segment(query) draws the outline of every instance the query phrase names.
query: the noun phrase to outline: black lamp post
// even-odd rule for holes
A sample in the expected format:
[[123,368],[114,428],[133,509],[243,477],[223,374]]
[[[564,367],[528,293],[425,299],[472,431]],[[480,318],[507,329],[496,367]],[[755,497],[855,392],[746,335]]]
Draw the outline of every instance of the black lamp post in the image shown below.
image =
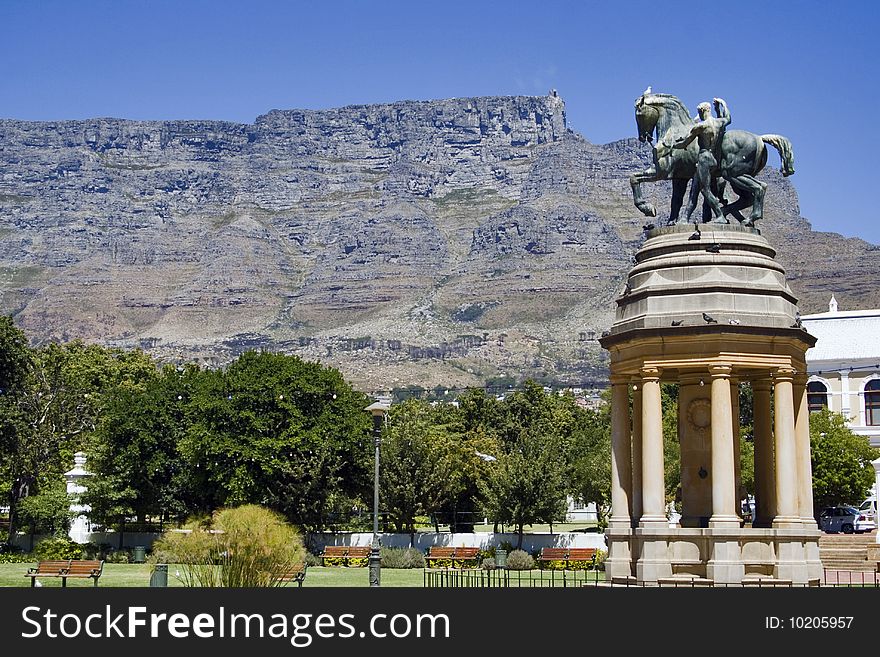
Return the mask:
[[386,403],[378,401],[363,409],[373,415],[373,432],[375,456],[374,467],[374,493],[373,516],[373,536],[369,558],[369,583],[371,587],[379,587],[381,574],[381,556],[378,524],[379,494],[379,469],[381,436],[385,415],[390,406]]

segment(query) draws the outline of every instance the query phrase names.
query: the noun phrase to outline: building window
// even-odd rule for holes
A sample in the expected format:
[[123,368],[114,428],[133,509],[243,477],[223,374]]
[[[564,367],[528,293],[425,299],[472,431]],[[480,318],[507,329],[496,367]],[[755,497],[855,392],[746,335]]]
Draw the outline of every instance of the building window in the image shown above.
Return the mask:
[[880,379],[873,379],[866,384],[864,390],[864,397],[866,425],[871,426],[876,426],[880,425]]
[[825,384],[819,381],[812,381],[807,384],[807,397],[809,412],[817,412],[828,407],[828,390]]

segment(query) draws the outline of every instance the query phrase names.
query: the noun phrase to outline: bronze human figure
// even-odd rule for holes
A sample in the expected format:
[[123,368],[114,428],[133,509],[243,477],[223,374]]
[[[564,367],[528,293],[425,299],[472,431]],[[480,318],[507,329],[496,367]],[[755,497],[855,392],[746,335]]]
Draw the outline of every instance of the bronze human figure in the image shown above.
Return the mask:
[[716,117],[711,116],[711,105],[707,102],[699,103],[698,108],[698,117],[688,134],[677,138],[673,143],[673,147],[677,149],[685,148],[696,139],[699,149],[696,165],[696,174],[692,183],[686,218],[688,222],[695,208],[699,189],[711,209],[714,223],[730,223],[725,217],[720,202],[711,189],[713,172],[717,172],[721,153],[721,145],[725,130],[731,119],[725,100],[718,98],[713,99]]

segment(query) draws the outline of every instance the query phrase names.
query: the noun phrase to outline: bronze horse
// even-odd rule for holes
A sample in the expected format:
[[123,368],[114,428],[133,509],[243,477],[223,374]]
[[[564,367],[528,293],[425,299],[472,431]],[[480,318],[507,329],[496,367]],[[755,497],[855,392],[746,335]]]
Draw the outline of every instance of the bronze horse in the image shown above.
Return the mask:
[[[698,152],[698,145],[693,141],[685,148],[672,148],[675,140],[688,134],[693,121],[686,107],[677,97],[667,94],[657,94],[646,91],[634,102],[639,141],[656,142],[652,150],[654,164],[648,170],[630,176],[635,206],[647,216],[656,216],[656,208],[641,197],[641,183],[671,180],[673,189],[670,215],[667,225],[687,222],[695,204],[698,192],[696,183],[692,189],[687,218],[680,220],[679,216],[688,182],[694,177]],[[728,129],[724,133],[721,143],[718,169],[712,173],[718,197],[722,199],[724,218],[715,221],[729,224],[726,215],[734,215],[744,226],[753,227],[762,217],[766,183],[754,178],[767,164],[767,150],[764,144],[770,144],[779,152],[782,163],[781,172],[785,177],[794,173],[792,145],[786,137],[773,134],[758,135],[750,132]],[[723,199],[724,181],[729,182],[740,198],[732,203],[726,203]],[[746,219],[739,211],[751,205],[751,213]],[[705,222],[711,216],[704,208],[703,217]]]

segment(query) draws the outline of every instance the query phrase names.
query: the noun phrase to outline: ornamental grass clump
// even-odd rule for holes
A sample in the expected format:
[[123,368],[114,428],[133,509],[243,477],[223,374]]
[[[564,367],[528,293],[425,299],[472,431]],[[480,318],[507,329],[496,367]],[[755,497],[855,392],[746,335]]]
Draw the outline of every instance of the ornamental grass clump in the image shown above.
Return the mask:
[[425,561],[423,553],[419,550],[414,548],[398,548],[391,547],[387,548],[381,548],[381,567],[385,568],[396,569],[425,568]]
[[530,570],[535,568],[535,560],[529,553],[523,550],[513,550],[508,554],[507,559],[506,566],[508,570]]
[[154,544],[151,562],[156,563],[172,563],[176,565],[174,573],[184,586],[221,587],[269,587],[283,585],[282,575],[302,565],[305,558],[305,550],[300,536],[278,513],[256,505],[245,505],[240,507],[219,510],[214,514],[209,529],[197,522],[185,530],[168,532]]

